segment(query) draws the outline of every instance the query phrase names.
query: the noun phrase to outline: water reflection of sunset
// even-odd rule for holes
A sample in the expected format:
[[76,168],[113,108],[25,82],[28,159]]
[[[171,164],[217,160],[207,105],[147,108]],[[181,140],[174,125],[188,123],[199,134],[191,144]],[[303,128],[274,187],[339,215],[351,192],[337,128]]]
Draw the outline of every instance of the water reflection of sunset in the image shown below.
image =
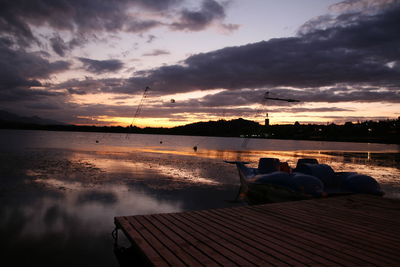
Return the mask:
[[[114,152],[100,151],[93,153],[75,153],[71,160],[82,160],[106,173],[131,173],[137,179],[146,179],[149,175],[170,181],[169,186],[176,187],[170,183],[174,181],[179,183],[196,184],[220,185],[221,181],[216,176],[207,176],[201,168],[216,168],[217,164],[222,167],[224,160],[244,161],[249,162],[249,166],[256,167],[260,158],[278,158],[283,162],[288,162],[290,167],[294,168],[298,159],[303,158],[315,158],[321,163],[330,165],[337,172],[347,171],[358,172],[374,177],[383,185],[388,197],[398,197],[400,189],[400,171],[398,164],[397,153],[350,152],[342,151],[263,151],[255,150],[247,151],[202,149],[196,152],[192,149],[184,147],[180,149],[171,149],[167,147],[155,146],[144,148],[136,148],[122,151],[118,149]],[[233,181],[238,182],[235,167],[224,166],[231,169],[234,176]],[[200,162],[201,160],[211,165],[197,163],[194,165],[190,162]]]
[[78,153],[74,154],[71,160],[83,160],[89,164],[107,173],[130,173],[134,175],[136,179],[145,179],[150,175],[155,175],[160,178],[163,176],[181,182],[193,184],[201,184],[218,185],[219,183],[211,178],[201,177],[201,172],[196,169],[185,169],[169,164],[165,164],[161,161],[152,161],[141,162],[137,160],[133,161],[129,160],[129,154],[125,155],[121,154],[125,159],[118,158],[113,160],[112,156],[114,153],[107,154],[103,152],[98,154],[107,157],[105,158],[96,156],[96,154],[82,154]]

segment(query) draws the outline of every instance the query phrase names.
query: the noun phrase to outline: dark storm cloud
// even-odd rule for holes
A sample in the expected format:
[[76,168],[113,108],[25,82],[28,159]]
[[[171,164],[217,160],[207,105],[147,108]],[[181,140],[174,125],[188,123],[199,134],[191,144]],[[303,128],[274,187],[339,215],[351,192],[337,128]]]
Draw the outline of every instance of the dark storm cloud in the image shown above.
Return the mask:
[[14,42],[10,39],[12,38],[4,37],[1,36],[0,39],[0,47],[9,47],[13,46]]
[[[368,90],[357,89],[333,88],[322,90],[311,88],[307,90],[297,90],[280,88],[269,89],[270,97],[281,98],[291,98],[301,100],[297,103],[290,103],[282,101],[268,100],[263,99],[266,89],[260,90],[227,90],[214,94],[207,95],[201,98],[175,102],[176,103],[163,103],[163,106],[174,108],[186,108],[195,110],[203,108],[225,108],[234,110],[238,107],[253,104],[259,104],[255,107],[255,111],[261,112],[265,110],[272,112],[290,112],[294,113],[309,112],[322,112],[345,111],[352,111],[348,109],[334,107],[314,108],[310,108],[303,106],[307,103],[314,102],[324,102],[331,103],[356,101],[361,102],[379,102],[400,103],[400,95],[392,92],[383,92]],[[352,91],[350,94],[348,91]]]
[[[88,38],[83,34],[76,34],[71,40],[67,41],[66,41],[58,34],[56,33],[55,32],[51,38],[49,38],[49,43],[54,52],[60,56],[63,57],[73,49],[76,47],[83,46],[88,40]],[[96,39],[95,37],[92,38]]]
[[221,4],[213,0],[203,0],[201,7],[198,11],[194,11],[186,9],[182,10],[178,21],[170,25],[172,29],[178,30],[182,30],[197,31],[202,30],[213,22],[223,20],[226,16],[224,8]]
[[[163,25],[173,27],[174,29],[193,30],[198,30],[203,29],[215,21],[225,19],[225,14],[224,7],[214,0],[203,0],[200,11],[191,11],[187,9],[178,12],[183,0],[123,0],[113,1],[91,0],[54,0],[50,1],[44,0],[5,0],[0,2],[0,32],[12,38],[20,45],[24,47],[31,45],[33,43],[40,43],[39,39],[33,34],[32,27],[39,26],[48,26],[54,30],[64,30],[72,32],[76,34],[85,34],[97,32],[115,32],[119,31],[138,32],[142,32]],[[64,54],[67,46],[62,46],[62,42],[56,37],[52,37],[51,44],[52,48],[60,55]],[[144,10],[151,11],[155,15],[155,19],[149,20],[144,20],[140,18],[140,12],[132,16],[132,9],[137,11]],[[172,24],[162,21],[171,20],[177,12],[181,14],[179,16],[180,20]],[[231,27],[236,25],[226,25],[227,28]]]
[[164,24],[160,22],[155,20],[132,20],[128,23],[127,24],[126,29],[128,32],[132,32],[139,33],[147,31],[158,26],[163,25]]
[[59,92],[53,92],[45,90],[41,90],[37,89],[33,90],[26,87],[16,87],[18,88],[14,88],[11,90],[0,90],[0,102],[3,106],[4,103],[9,104],[15,106],[15,102],[28,101],[35,101],[33,102],[42,101],[49,97],[56,97],[56,98],[64,96],[66,94]]
[[81,58],[83,57],[79,58],[78,58],[83,64],[85,69],[90,72],[94,73],[99,74],[110,72],[115,72],[123,68],[123,63],[119,60],[114,59],[106,60],[95,60],[87,58]]
[[165,50],[160,49],[156,49],[152,51],[147,53],[145,53],[141,56],[153,56],[168,55],[170,54],[170,52]]
[[[281,112],[298,113],[311,112],[315,113],[316,112],[320,113],[321,112],[334,112],[351,111],[355,111],[352,109],[341,108],[333,107],[324,107],[322,108],[288,108],[284,110],[281,110]],[[278,111],[278,109],[275,109],[274,112]]]
[[[249,103],[262,104],[268,106],[291,106],[309,102],[325,102],[329,103],[358,101],[359,102],[379,102],[400,103],[400,93],[397,91],[382,90],[378,88],[354,87],[332,87],[328,88],[306,88],[301,90],[282,88],[277,88],[249,90],[248,89],[240,90],[227,90],[214,94],[207,95],[200,99],[193,99],[187,104],[193,106],[197,105],[214,107],[221,106],[235,106],[248,105]],[[301,102],[295,103],[290,103],[282,101],[270,100],[266,100],[263,98],[266,91],[268,91],[270,97],[279,98],[287,98],[299,100]]]
[[151,34],[149,36],[148,34],[148,38],[146,42],[147,43],[152,43],[157,37]]
[[339,102],[349,102],[353,101],[364,102],[381,102],[400,103],[400,91],[397,87],[395,90],[380,90],[382,89],[371,90],[368,88],[352,88],[342,87],[338,88],[332,87],[334,88],[324,89],[308,88],[305,90],[300,91],[298,90],[291,90],[283,89],[279,90],[279,94],[291,94],[295,98],[305,102],[328,102],[332,103]]
[[[62,83],[56,84],[51,87],[52,90],[67,90],[71,94],[77,94],[81,95],[85,94],[106,93],[117,93],[130,95],[134,94],[139,94],[143,93],[144,88],[135,88],[124,79],[113,78],[101,79],[96,79],[92,77],[87,77],[83,80],[72,79]],[[126,97],[132,97],[128,96]]]
[[251,104],[263,104],[263,97],[265,93],[265,90],[256,90],[244,89],[235,91],[229,90],[225,90],[218,93],[205,95],[204,97],[195,99],[190,99],[186,101],[182,101],[169,105],[172,107],[180,106],[195,107],[230,107],[245,106]]
[[399,1],[397,0],[347,0],[334,4],[330,7],[331,10],[337,12],[353,12],[358,11],[363,13],[368,12],[378,12],[383,8],[390,8],[392,4],[393,4]]
[[21,49],[16,49],[10,48],[13,46],[12,42],[7,42],[7,39],[1,39],[0,44],[0,100],[2,108],[7,105],[16,107],[15,102],[34,101],[42,101],[50,97],[63,97],[64,94],[60,92],[50,91],[44,89],[45,85],[40,82],[41,79],[48,79],[52,75],[69,69],[70,63],[66,61],[57,61],[51,62],[46,59],[47,54],[43,52],[27,52]]
[[83,95],[87,94],[87,92],[83,90],[80,89],[68,88],[67,91],[69,94],[74,95],[72,94],[79,95]]
[[[217,115],[232,116],[249,116],[254,115],[254,110],[250,108],[244,108],[230,109],[220,108],[200,107],[195,110],[190,107],[172,107],[160,104],[155,106],[147,105],[143,109],[140,115],[141,118],[166,118],[164,117],[173,118],[186,118],[187,115],[191,117],[196,115],[209,117]],[[71,118],[75,116],[83,116],[94,117],[99,116],[122,117],[133,118],[137,107],[136,105],[132,106],[124,105],[112,105],[97,104],[93,105],[80,105],[70,108],[65,107],[66,114],[69,114]]]
[[91,0],[71,0],[67,1],[61,0],[54,0],[50,1],[42,0],[3,0],[0,11],[2,31],[5,25],[27,35],[31,34],[29,24],[36,25],[42,25],[46,23],[53,28],[63,30],[72,30],[77,27],[79,31],[103,30],[110,31],[122,29],[125,20],[129,22],[128,9],[131,7],[140,7],[149,10],[158,11],[162,11],[183,1],[177,0],[123,0],[113,1]]
[[60,106],[54,103],[50,102],[42,102],[43,101],[39,102],[32,103],[25,105],[26,108],[38,110],[60,110],[61,108]]
[[64,41],[59,35],[57,35],[49,39],[50,43],[50,44],[54,52],[58,54],[60,56],[64,56],[66,52],[70,50],[68,46]]
[[0,43],[0,90],[13,90],[14,88],[21,87],[28,88],[34,86],[40,86],[41,84],[38,79],[48,78],[52,74],[67,70],[71,64],[66,61],[59,61],[51,62],[43,58],[41,53],[31,53],[20,50],[15,50],[5,45]]
[[313,31],[336,27],[345,27],[350,25],[354,25],[359,19],[364,19],[368,16],[379,14],[384,10],[388,10],[395,7],[399,4],[399,0],[347,0],[332,5],[328,8],[332,11],[330,14],[319,16],[308,21],[301,26],[299,30],[299,34],[306,33]]
[[[150,70],[130,79],[133,86],[142,87],[148,85],[165,93],[182,92],[219,88],[232,89],[290,86],[298,88],[315,88],[324,86],[349,85],[361,84],[378,86],[387,88],[388,92],[375,92],[351,91],[338,95],[332,94],[324,98],[340,100],[344,99],[372,101],[372,96],[378,101],[397,101],[390,98],[398,99],[400,70],[399,66],[400,58],[400,35],[397,31],[400,27],[400,4],[395,4],[389,9],[370,15],[359,15],[357,20],[344,26],[338,22],[336,26],[325,29],[316,29],[312,31],[301,33],[298,37],[274,39],[237,47],[229,47],[207,53],[198,54],[188,58],[180,65],[163,66],[157,69]],[[322,97],[327,92],[320,92]],[[344,19],[338,16],[337,20]]]
[[133,2],[146,8],[152,10],[156,10],[160,11],[164,10],[181,3],[184,0],[134,0],[129,2]]

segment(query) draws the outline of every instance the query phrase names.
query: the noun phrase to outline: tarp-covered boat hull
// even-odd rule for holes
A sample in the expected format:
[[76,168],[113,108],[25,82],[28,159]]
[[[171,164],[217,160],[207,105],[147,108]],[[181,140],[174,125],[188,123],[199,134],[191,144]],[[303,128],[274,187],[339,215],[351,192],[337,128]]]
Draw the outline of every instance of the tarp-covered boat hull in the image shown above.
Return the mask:
[[295,169],[288,169],[288,163],[283,164],[285,171],[281,171],[279,159],[269,158],[261,158],[259,162],[258,168],[249,168],[245,166],[246,162],[226,162],[236,164],[239,174],[241,186],[237,199],[244,198],[251,204],[300,200],[322,197],[329,197],[341,195],[361,193],[362,194],[369,194],[382,196],[383,193],[378,182],[373,177],[352,172],[341,172],[335,173],[330,166],[323,164],[319,164],[316,159],[300,159]]

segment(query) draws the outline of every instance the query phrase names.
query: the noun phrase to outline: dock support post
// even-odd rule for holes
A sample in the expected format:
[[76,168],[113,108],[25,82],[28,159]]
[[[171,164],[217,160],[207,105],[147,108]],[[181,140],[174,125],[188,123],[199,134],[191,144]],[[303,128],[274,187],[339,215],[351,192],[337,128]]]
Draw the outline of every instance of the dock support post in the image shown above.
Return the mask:
[[118,248],[118,227],[115,227],[115,228],[112,232],[111,234],[114,240],[114,248]]

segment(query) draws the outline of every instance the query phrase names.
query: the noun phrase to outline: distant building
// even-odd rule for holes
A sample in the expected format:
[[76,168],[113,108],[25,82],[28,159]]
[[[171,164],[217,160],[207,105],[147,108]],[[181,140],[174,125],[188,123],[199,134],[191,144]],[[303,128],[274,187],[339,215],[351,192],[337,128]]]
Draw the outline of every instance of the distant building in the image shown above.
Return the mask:
[[268,114],[267,112],[265,122],[265,126],[268,127],[269,125],[269,119]]

